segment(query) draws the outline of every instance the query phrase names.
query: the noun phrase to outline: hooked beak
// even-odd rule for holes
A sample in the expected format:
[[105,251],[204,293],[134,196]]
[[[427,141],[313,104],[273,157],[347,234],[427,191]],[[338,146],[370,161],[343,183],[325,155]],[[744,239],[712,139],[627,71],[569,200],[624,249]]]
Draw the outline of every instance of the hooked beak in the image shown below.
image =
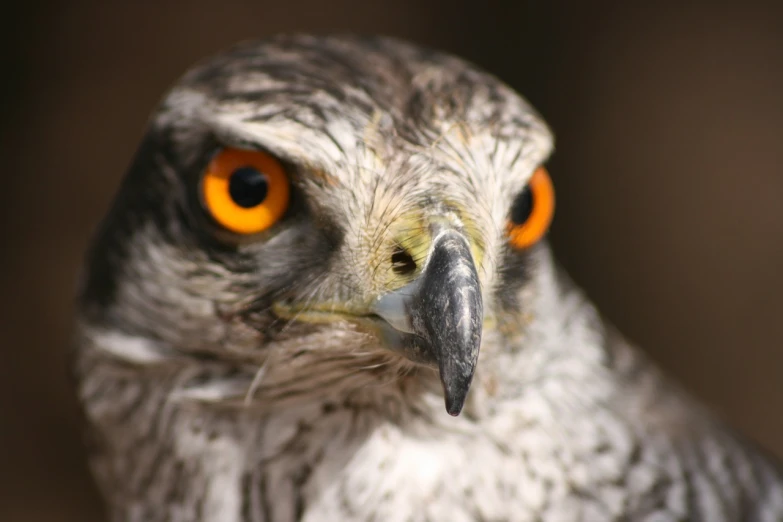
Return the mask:
[[461,412],[471,384],[479,353],[483,321],[483,304],[477,272],[468,242],[460,233],[448,229],[442,231],[434,240],[431,255],[423,273],[413,282],[398,290],[381,297],[375,304],[373,312],[383,319],[395,330],[397,339],[394,344],[413,360],[427,364],[437,365],[444,391],[447,412],[454,417]]

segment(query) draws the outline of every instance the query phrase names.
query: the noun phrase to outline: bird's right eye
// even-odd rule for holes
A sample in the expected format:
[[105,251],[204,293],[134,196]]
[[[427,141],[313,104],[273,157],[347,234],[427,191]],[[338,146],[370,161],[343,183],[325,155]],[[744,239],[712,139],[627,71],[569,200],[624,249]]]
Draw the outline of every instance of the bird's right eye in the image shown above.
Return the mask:
[[203,205],[217,223],[234,233],[246,235],[262,232],[276,223],[284,214],[289,205],[290,195],[290,184],[284,168],[278,160],[265,152],[230,148],[225,148],[218,152],[212,159],[203,174],[201,182],[201,196]]

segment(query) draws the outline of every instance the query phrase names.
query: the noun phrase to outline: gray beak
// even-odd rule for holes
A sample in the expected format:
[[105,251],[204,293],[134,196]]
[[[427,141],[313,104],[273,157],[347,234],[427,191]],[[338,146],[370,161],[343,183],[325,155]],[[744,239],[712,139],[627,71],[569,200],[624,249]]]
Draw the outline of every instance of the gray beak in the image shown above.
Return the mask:
[[401,338],[396,344],[410,359],[427,364],[437,365],[444,391],[446,409],[449,414],[455,416],[461,412],[469,390],[479,354],[483,322],[483,305],[480,286],[476,269],[468,243],[464,236],[453,230],[443,230],[435,239],[429,260],[423,273],[412,283],[381,298],[376,304],[374,312],[391,325]]

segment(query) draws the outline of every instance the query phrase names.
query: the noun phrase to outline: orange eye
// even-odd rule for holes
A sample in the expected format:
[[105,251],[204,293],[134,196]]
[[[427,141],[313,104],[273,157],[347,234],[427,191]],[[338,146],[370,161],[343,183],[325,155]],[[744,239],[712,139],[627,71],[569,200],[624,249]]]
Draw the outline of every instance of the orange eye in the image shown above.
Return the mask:
[[541,239],[548,229],[553,217],[555,200],[552,182],[547,172],[543,167],[539,167],[534,173],[528,184],[513,204],[507,230],[510,244],[516,249],[523,249],[531,246]]
[[202,201],[214,219],[225,228],[239,234],[253,234],[268,229],[282,217],[289,204],[290,188],[286,173],[278,160],[264,152],[226,148],[215,155],[205,170],[201,183]]

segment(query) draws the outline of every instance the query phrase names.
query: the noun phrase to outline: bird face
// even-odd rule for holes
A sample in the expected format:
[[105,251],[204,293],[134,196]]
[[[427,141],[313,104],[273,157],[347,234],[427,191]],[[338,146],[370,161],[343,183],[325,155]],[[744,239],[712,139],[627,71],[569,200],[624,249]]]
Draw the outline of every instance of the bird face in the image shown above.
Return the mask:
[[169,94],[157,111],[92,249],[82,297],[83,320],[94,329],[142,337],[177,354],[265,368],[260,392],[267,400],[298,395],[307,381],[323,391],[437,367],[449,414],[459,414],[475,371],[483,336],[501,340],[524,329],[525,290],[536,277],[539,242],[551,219],[553,197],[549,178],[540,166],[551,151],[551,134],[527,103],[497,79],[458,59],[391,40],[293,36],[241,45],[192,69]]

